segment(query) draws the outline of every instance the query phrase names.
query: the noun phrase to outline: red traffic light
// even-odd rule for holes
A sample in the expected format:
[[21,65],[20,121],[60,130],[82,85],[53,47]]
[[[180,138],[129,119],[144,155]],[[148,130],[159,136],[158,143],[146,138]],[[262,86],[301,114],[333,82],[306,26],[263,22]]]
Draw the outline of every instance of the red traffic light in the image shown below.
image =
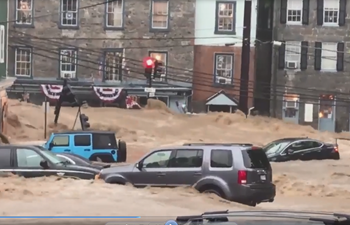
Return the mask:
[[153,68],[154,66],[154,59],[151,57],[145,57],[143,60],[143,64],[144,68]]

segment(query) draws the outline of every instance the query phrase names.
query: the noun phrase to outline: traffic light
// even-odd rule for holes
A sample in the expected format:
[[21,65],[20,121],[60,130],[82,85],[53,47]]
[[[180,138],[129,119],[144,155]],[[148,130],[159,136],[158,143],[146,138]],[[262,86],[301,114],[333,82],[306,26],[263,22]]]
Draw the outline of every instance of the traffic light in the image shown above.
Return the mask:
[[163,73],[164,75],[165,71],[164,64],[163,62],[159,60],[155,60],[154,65],[154,78],[160,78]]
[[151,78],[153,74],[152,75],[153,71],[155,64],[154,65],[155,60],[153,58],[149,57],[145,57],[143,61],[143,65],[145,69],[144,75],[148,78]]
[[79,115],[82,130],[86,130],[91,127],[90,126],[90,125],[88,121],[89,120],[88,116],[87,116],[84,114],[80,114],[80,117]]

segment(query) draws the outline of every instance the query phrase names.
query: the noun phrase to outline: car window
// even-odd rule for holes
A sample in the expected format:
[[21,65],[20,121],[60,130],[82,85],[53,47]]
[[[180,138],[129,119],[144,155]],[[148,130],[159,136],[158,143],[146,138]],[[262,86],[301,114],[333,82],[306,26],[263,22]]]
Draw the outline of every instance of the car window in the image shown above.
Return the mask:
[[96,133],[92,135],[93,139],[93,149],[99,150],[97,149],[116,149],[117,147],[116,139],[114,134],[110,133],[111,134],[107,133],[103,134],[104,133]]
[[171,159],[168,167],[172,167],[172,168],[176,167],[177,168],[182,167],[180,168],[196,167],[200,167],[202,166],[203,156],[203,150],[199,150],[193,149],[187,150],[183,149],[185,150],[177,150],[176,153],[175,157],[174,157]]
[[155,152],[148,156],[143,160],[143,167],[146,168],[164,168],[168,166],[169,161],[172,151],[170,150],[166,151],[159,151]]
[[263,149],[248,149],[250,150],[246,150],[242,151],[243,158],[244,164],[245,167],[248,168],[256,169],[260,168],[265,169],[270,169],[271,167],[271,166],[267,157]]
[[233,166],[233,161],[232,152],[229,150],[212,150],[211,153],[211,157],[210,166],[214,168],[229,168]]
[[0,168],[10,168],[12,166],[11,163],[11,149],[0,149]]
[[313,141],[302,141],[294,143],[290,146],[289,150],[290,149],[294,151],[296,151],[312,148],[318,147],[321,145],[319,145]]
[[55,136],[52,141],[52,144],[55,146],[69,146],[69,136],[61,135],[57,136]]
[[43,159],[44,160],[38,153],[33,150],[29,149],[18,149],[16,150],[17,156],[17,161],[18,167],[40,167],[40,163]]
[[263,149],[267,155],[280,153],[280,152],[284,150],[284,148],[291,142],[285,141],[283,142],[273,142],[264,147],[263,148]]
[[74,138],[74,145],[77,146],[90,146],[91,144],[91,136],[89,135],[75,135]]

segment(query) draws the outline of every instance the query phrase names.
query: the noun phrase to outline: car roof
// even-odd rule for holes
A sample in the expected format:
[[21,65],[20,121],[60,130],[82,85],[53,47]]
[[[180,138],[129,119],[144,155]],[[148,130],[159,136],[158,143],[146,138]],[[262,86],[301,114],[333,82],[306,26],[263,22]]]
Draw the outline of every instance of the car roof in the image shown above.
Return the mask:
[[189,149],[187,150],[196,149],[202,149],[200,150],[208,151],[213,149],[230,150],[235,149],[239,149],[244,150],[244,149],[252,147],[252,146],[233,145],[219,145],[221,144],[213,145],[205,145],[205,143],[202,144],[204,145],[183,145],[167,146],[159,147],[152,150],[153,153],[153,151],[166,150],[178,150]]
[[6,146],[17,148],[21,148],[25,147],[39,149],[40,151],[40,149],[36,147],[39,145],[25,144],[2,144],[1,143],[0,148],[6,148]]
[[271,142],[278,142],[287,141],[285,142],[289,141],[304,140],[312,140],[307,137],[289,137],[291,138],[286,138],[278,139]]
[[72,131],[65,131],[53,133],[54,134],[88,134],[86,133],[91,134],[91,133],[104,134],[115,134],[115,132],[109,131],[105,131],[95,130],[97,131],[91,130],[87,130],[83,131],[82,129],[82,131],[78,130],[74,130]]

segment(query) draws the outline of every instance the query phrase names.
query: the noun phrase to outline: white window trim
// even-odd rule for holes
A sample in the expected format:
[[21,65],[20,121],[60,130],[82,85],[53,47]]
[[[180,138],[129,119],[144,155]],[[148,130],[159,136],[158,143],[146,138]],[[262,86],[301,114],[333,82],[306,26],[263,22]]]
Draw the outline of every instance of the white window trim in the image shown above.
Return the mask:
[[[322,42],[321,61],[321,71],[324,72],[337,72],[337,47],[338,43],[334,42]],[[328,57],[332,62],[335,65],[331,68],[324,68],[325,66],[324,64]],[[325,50],[325,46],[333,46],[330,48],[326,48],[330,50],[329,51]]]
[[115,79],[119,77],[121,78],[123,74],[123,62],[121,62],[121,64],[119,68],[118,69],[118,73],[116,73],[112,74],[113,78],[114,79],[106,79],[107,77],[107,62],[106,58],[108,54],[109,53],[113,53],[115,54],[120,53],[122,58],[124,54],[124,51],[121,51],[121,49],[114,49],[116,50],[111,49],[111,50],[108,51],[108,50],[104,52],[104,68],[105,66],[104,73],[104,81],[107,82],[119,82],[122,80],[120,79]]
[[0,63],[4,63],[5,61],[5,41],[6,43],[5,38],[5,27],[4,25],[0,25]]
[[[217,27],[217,31],[220,32],[234,32],[235,30],[236,9],[236,1],[230,1],[226,2],[219,2],[217,10],[217,21],[216,19]],[[225,16],[221,16],[219,15],[221,10],[220,9],[220,4],[227,4],[232,5],[233,14],[231,20],[231,29],[226,29],[220,28],[219,23],[221,17],[225,18]]]
[[[124,1],[126,0],[120,0],[121,2],[121,14],[120,12],[121,20],[121,24],[119,25],[112,25],[114,26],[108,25],[109,14],[108,12],[109,4],[113,4],[112,5],[117,3],[119,1],[111,2],[107,2],[106,5],[106,9],[105,13],[106,15],[105,19],[106,19],[105,21],[107,29],[108,28],[122,28],[124,23]],[[116,13],[113,7],[113,13],[114,17],[116,17]]]
[[[302,25],[303,15],[303,0],[287,0],[287,13],[286,17],[287,16],[286,20],[288,25]],[[300,21],[289,21],[288,18],[288,11],[291,10],[300,10],[301,12]],[[298,7],[292,7],[292,3],[296,4]],[[299,5],[300,7],[299,9]]]
[[[30,77],[32,76],[33,66],[32,49],[27,47],[16,47],[15,50],[15,69],[14,73],[16,77]],[[18,63],[17,58],[18,53],[17,51],[19,50],[29,50],[30,54],[29,53],[30,58],[30,62],[29,75],[19,74],[17,74],[17,61]]]
[[29,23],[23,23],[19,21],[18,14],[19,11],[18,6],[18,0],[15,0],[15,13],[16,25],[32,25],[34,21],[33,20],[34,16],[33,3],[34,0],[31,0],[30,4],[31,18],[31,22]]
[[[165,30],[169,28],[169,12],[170,14],[169,9],[169,0],[152,0],[152,9],[151,14],[152,12],[151,17],[151,27],[152,29],[161,30]],[[166,27],[155,27],[153,22],[154,8],[154,4],[158,2],[166,2],[167,4],[167,9],[166,22],[167,20],[166,24]]]
[[[63,8],[63,0],[60,0],[60,25],[63,27],[77,27],[79,24],[79,0],[76,0],[76,10],[64,11]],[[71,13],[75,13],[76,15],[76,24],[64,24],[63,21],[65,12],[66,14],[67,12]],[[73,1],[75,0],[71,0],[69,1]]]
[[[223,85],[232,85],[234,80],[234,61],[234,55],[230,53],[214,53],[214,84]],[[230,79],[232,80],[228,83],[222,83],[218,82],[218,78],[217,74],[218,68],[217,62],[217,58],[221,56],[223,56],[227,57],[227,56],[231,58],[231,63],[230,76],[231,74],[230,78],[224,78],[225,80]]]
[[[77,62],[78,56],[77,58],[78,50],[76,49],[60,49],[60,53],[59,66],[60,74],[59,74],[61,78],[65,78],[64,74],[71,74],[70,80],[76,78],[77,74]],[[75,58],[74,62],[75,66],[75,70],[74,71],[70,70],[62,70],[62,66],[66,64],[67,65],[73,65],[70,63],[62,63],[62,59],[63,55],[62,52],[64,51],[75,51]]]
[[[339,15],[340,9],[339,0],[324,0],[323,15],[323,26],[325,26],[338,27],[339,25]],[[337,22],[335,23],[325,22],[325,17],[326,19],[325,14],[326,10],[324,9],[329,8],[337,9]],[[337,4],[335,5],[330,5],[332,4]],[[326,5],[329,4],[329,6]]]
[[[297,62],[297,68],[293,70],[298,71],[300,71],[301,55],[301,42],[299,41],[288,41],[286,42],[285,43],[285,65],[286,65],[288,61],[293,61]],[[293,59],[292,57],[297,55],[297,59]],[[289,69],[285,67],[285,70],[292,70],[290,69]]]

